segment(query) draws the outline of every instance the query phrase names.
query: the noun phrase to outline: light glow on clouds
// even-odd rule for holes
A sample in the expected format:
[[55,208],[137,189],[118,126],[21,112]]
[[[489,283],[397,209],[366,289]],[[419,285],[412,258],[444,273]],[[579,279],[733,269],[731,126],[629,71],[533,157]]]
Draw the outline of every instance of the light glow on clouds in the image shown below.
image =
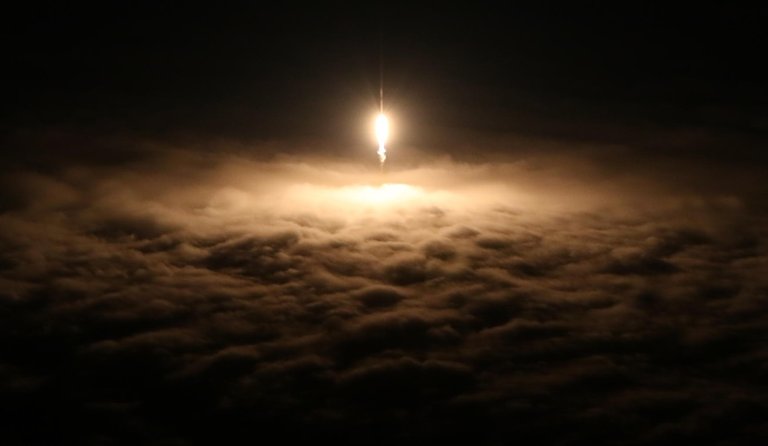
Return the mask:
[[[416,424],[429,443],[445,443],[462,433],[432,414],[456,414],[457,420],[475,420],[477,430],[538,438],[553,431],[551,425],[568,426],[569,441],[593,445],[610,424],[642,445],[660,444],[699,423],[752,423],[722,407],[766,406],[766,395],[747,391],[765,381],[756,371],[765,354],[754,340],[764,338],[768,256],[765,215],[750,211],[745,196],[726,191],[694,193],[644,175],[624,176],[580,168],[576,162],[472,164],[433,162],[380,175],[373,166],[288,160],[263,162],[246,158],[179,153],[119,166],[72,166],[47,173],[17,172],[0,218],[0,305],[6,317],[0,329],[4,343],[30,355],[4,358],[2,390],[13,393],[24,414],[40,412],[34,403],[60,394],[44,383],[62,383],[70,396],[60,407],[80,408],[77,419],[110,419],[116,406],[144,433],[162,443],[176,422],[205,427],[210,416],[233,421],[233,432],[260,435],[272,428],[283,436],[287,425],[310,434],[317,419],[337,434],[374,427],[394,437]],[[656,421],[637,416],[653,408],[668,409],[670,400],[683,414],[656,432]],[[115,434],[108,423],[89,426],[100,443]],[[606,383],[605,392],[593,398],[594,382]],[[39,355],[40,345],[56,349],[56,355]],[[694,379],[680,379],[694,360]],[[542,419],[541,425],[508,421]]]

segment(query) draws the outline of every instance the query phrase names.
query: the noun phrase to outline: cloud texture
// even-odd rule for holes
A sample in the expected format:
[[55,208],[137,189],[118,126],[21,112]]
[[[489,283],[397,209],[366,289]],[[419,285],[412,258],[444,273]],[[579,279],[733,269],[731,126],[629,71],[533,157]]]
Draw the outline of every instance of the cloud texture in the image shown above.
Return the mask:
[[765,215],[755,200],[761,189],[713,191],[671,174],[664,182],[645,171],[609,175],[575,162],[526,161],[472,165],[441,161],[390,173],[387,181],[408,186],[379,187],[379,179],[353,166],[283,160],[259,162],[240,157],[175,152],[116,166],[81,165],[6,173],[0,220],[0,377],[2,432],[10,444],[250,444],[276,434],[285,441],[333,440],[338,444],[671,444],[685,440],[708,444],[740,444],[768,437],[767,358],[768,253]]

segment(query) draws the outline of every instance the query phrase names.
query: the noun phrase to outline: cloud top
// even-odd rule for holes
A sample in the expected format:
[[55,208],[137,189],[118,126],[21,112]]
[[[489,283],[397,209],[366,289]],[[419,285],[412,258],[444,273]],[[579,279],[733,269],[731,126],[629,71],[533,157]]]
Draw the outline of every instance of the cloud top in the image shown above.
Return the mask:
[[437,162],[390,173],[384,183],[401,185],[382,192],[381,179],[355,166],[193,155],[178,152],[117,166],[76,165],[47,172],[20,171],[7,175],[0,221],[0,311],[4,314],[0,390],[13,409],[3,412],[9,444],[43,443],[55,438],[83,444],[200,444],[277,434],[288,440],[328,439],[359,443],[436,441],[493,444],[513,439],[543,443],[661,444],[684,439],[708,444],[766,437],[762,414],[768,402],[764,387],[767,279],[766,218],[751,202],[754,191],[686,188],[639,171],[612,175],[566,163],[529,161],[490,165]]

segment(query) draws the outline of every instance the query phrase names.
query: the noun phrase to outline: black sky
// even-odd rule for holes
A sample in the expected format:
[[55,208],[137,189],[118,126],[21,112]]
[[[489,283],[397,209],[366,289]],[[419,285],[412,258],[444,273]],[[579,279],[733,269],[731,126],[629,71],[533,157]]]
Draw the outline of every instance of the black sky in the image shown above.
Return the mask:
[[385,66],[386,93],[393,109],[403,114],[408,141],[422,145],[471,140],[478,135],[516,134],[628,144],[637,142],[658,150],[657,140],[677,131],[702,131],[710,138],[742,138],[741,146],[762,144],[766,129],[763,53],[766,49],[765,8],[704,3],[691,7],[626,3],[610,6],[582,5],[498,5],[481,3],[470,6],[371,4],[336,7],[294,4],[278,7],[252,2],[194,6],[165,1],[135,4],[74,6],[59,4],[11,9],[5,14],[9,23],[4,40],[8,91],[6,130],[59,127],[157,136],[197,135],[238,138],[313,138],[349,142],[361,138],[359,129],[350,124],[375,106],[380,53]]

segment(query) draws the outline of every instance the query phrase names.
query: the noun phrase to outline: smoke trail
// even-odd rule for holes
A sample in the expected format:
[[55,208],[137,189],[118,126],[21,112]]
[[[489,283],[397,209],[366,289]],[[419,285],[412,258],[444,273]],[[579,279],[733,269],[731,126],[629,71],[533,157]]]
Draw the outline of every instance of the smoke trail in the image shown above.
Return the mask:
[[382,170],[383,172],[385,164],[387,156],[386,155],[386,150],[384,146],[379,146],[377,153],[379,157],[381,171]]
[[387,156],[385,145],[388,137],[389,129],[388,121],[384,113],[384,99],[383,86],[384,82],[383,57],[383,34],[380,29],[379,51],[380,71],[380,87],[379,91],[380,95],[379,99],[380,105],[380,110],[376,122],[376,131],[379,147],[377,153],[379,157],[381,171],[383,172]]
[[389,132],[389,125],[387,117],[382,113],[377,116],[376,123],[376,132],[378,143],[378,149],[377,153],[379,157],[380,162],[380,166],[383,172],[386,159],[387,159],[386,143],[388,138]]

